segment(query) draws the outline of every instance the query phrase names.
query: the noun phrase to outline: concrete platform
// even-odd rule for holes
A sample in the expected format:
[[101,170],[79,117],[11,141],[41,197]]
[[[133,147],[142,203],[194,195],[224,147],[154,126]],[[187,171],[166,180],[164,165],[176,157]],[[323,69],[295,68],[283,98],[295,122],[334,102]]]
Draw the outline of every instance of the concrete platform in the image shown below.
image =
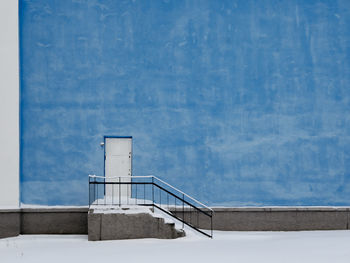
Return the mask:
[[148,238],[169,239],[173,239],[185,236],[185,231],[176,229],[174,222],[167,222],[167,220],[151,213],[149,208],[140,207],[138,208],[130,208],[106,210],[98,209],[90,209],[88,216],[88,241],[107,240],[132,239]]

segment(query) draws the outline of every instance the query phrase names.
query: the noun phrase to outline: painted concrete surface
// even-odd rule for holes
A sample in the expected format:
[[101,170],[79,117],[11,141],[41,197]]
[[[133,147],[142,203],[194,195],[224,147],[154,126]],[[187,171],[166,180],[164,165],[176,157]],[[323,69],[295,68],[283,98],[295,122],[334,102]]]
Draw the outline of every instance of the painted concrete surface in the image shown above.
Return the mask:
[[19,87],[18,48],[18,1],[8,0],[2,0],[0,3],[0,76],[0,206],[19,206]]
[[54,205],[83,205],[88,203],[87,174],[103,175],[104,157],[100,143],[105,135],[133,136],[133,175],[154,174],[210,205],[238,206],[243,205],[349,205],[350,185],[350,88],[350,2],[345,0],[335,1],[223,1],[84,1],[39,1],[20,0],[21,104],[21,191],[23,203]]

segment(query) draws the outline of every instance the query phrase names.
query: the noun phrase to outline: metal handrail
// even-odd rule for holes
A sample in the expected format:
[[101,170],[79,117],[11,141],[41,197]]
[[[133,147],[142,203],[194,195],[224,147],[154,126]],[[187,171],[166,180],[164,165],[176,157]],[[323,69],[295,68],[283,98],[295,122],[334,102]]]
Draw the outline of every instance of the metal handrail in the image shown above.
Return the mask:
[[214,211],[209,207],[192,197],[180,190],[164,181],[157,177],[153,175],[141,176],[126,176],[108,177],[92,175],[89,175],[89,177],[94,178],[108,179],[125,178],[131,178],[129,179],[136,178],[153,178],[159,181],[173,189],[177,191],[188,198],[189,198],[193,201],[199,204],[205,208],[209,210],[214,213]]
[[[153,175],[141,176],[123,176],[107,177],[103,176],[89,175],[89,207],[94,204],[94,200],[98,200],[94,205],[125,205],[125,200],[127,205],[131,205],[152,206],[180,221],[183,225],[186,225],[203,234],[213,239],[213,217],[214,211],[209,207],[157,177]],[[132,188],[128,188],[127,197],[126,199],[122,199],[121,194],[121,185],[136,185],[135,194],[135,203],[129,203],[130,201]],[[202,222],[199,218],[200,213],[209,218],[209,226],[210,234],[205,232],[201,227]],[[143,202],[138,202],[137,189],[137,185],[144,185],[143,190]],[[112,185],[112,199],[106,198],[106,190],[107,185]],[[171,211],[169,205],[169,195],[173,197],[175,202],[174,211]],[[103,202],[98,202],[99,194],[99,185],[104,185],[103,192],[100,192],[103,196]],[[151,185],[151,199],[146,198],[146,185]],[[114,191],[113,185],[118,185],[116,197],[117,203],[113,201],[113,189]],[[165,210],[162,200],[162,193],[166,193],[166,199],[165,206],[168,206]],[[159,188],[159,202],[156,202],[155,189]],[[185,203],[190,209],[186,220],[185,218]],[[139,181],[131,180],[137,178],[151,178],[153,181],[145,180]],[[180,201],[181,206],[180,210],[176,209],[178,207],[176,200]],[[142,199],[142,187],[141,190],[140,194]],[[107,179],[120,179],[118,180],[109,180]],[[91,193],[93,193],[93,197],[91,200]],[[120,180],[126,178],[130,180]],[[185,195],[189,199],[185,200]],[[101,181],[95,179],[103,179]],[[197,224],[195,220],[197,216]],[[93,185],[92,190],[90,185]],[[208,227],[207,223],[203,222]]]
[[151,175],[147,176],[120,176],[108,177],[93,175],[89,175],[89,177],[94,178],[99,178],[104,179],[108,178],[109,179],[124,178],[150,178],[155,177]]

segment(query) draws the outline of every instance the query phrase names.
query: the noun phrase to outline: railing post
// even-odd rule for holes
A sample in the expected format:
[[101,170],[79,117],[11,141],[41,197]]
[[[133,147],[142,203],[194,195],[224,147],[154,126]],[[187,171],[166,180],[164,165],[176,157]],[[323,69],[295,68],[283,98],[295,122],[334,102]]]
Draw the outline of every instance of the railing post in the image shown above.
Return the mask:
[[211,238],[213,238],[213,211],[209,211],[211,212],[211,218],[210,216],[211,220]]
[[201,228],[199,226],[199,213],[196,209],[197,217],[197,228]]
[[[129,205],[129,184],[126,184],[127,188],[127,205]],[[130,185],[131,187],[131,184]]]
[[111,203],[112,201],[112,207],[114,203],[114,186],[116,185],[112,184],[111,183],[112,189],[112,198]]
[[108,184],[105,183],[104,186],[104,205],[106,205],[106,189],[108,185]]
[[137,200],[137,185],[139,184],[135,184],[135,188],[136,188],[135,190],[136,194],[135,201],[135,205],[139,204],[138,203]]
[[183,223],[182,221],[183,224],[182,229],[184,229],[184,223],[185,219],[184,212],[184,193],[182,196],[183,208],[182,206],[183,210],[182,208],[183,212],[183,219],[182,217],[183,221],[182,219]]
[[119,177],[119,208],[121,205],[121,177]]
[[153,213],[154,211],[154,202],[155,204],[154,199],[154,177],[152,177],[152,195],[153,209]]
[[90,179],[90,175],[89,178],[89,207],[90,209],[91,201],[91,192]]
[[[99,198],[98,193],[98,184],[95,183],[95,184],[97,187],[96,186],[97,190],[96,193],[97,191],[97,197],[96,198],[97,202],[97,206],[99,204],[98,199]],[[94,181],[96,182],[96,177]]]

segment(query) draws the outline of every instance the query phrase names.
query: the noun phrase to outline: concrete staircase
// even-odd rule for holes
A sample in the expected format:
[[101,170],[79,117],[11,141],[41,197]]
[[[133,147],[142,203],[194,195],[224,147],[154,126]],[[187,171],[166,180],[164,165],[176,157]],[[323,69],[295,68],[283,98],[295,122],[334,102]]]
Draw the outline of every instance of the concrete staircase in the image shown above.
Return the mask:
[[106,208],[90,209],[88,215],[88,241],[107,240],[132,239],[147,238],[172,239],[185,236],[184,230],[176,229],[175,222],[159,214],[153,213],[151,208],[145,207],[123,207],[121,208],[116,207],[112,208]]

